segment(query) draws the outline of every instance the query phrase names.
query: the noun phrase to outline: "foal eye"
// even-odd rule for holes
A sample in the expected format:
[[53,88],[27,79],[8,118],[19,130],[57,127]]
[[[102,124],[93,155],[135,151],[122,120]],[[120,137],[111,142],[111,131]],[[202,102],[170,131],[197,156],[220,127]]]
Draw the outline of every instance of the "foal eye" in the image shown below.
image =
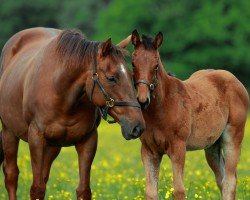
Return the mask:
[[107,77],[107,80],[111,83],[116,83],[116,78],[113,76],[109,76],[111,77]]

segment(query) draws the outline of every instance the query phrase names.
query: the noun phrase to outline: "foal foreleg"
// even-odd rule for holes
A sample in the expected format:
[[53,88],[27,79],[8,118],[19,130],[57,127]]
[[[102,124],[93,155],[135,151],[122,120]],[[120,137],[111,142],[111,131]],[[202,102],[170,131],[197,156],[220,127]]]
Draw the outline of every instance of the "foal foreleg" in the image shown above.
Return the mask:
[[9,198],[9,200],[16,200],[16,193],[18,181],[19,170],[17,164],[17,157],[19,140],[15,135],[8,131],[4,129],[2,132],[3,136],[3,141],[4,159],[4,163],[3,168],[5,176],[5,186],[8,192]]
[[172,144],[171,144],[169,156],[171,160],[173,173],[173,187],[174,189],[173,196],[175,200],[184,200],[185,198],[185,188],[183,182],[184,169],[185,159],[186,149],[186,145],[185,141],[179,140],[174,140]]
[[145,169],[146,181],[146,199],[149,200],[157,200],[158,198],[158,181],[160,165],[162,159],[162,155],[157,153],[152,153],[152,152],[148,150],[146,146],[142,144],[141,149],[141,155],[143,163]]
[[29,149],[30,147],[31,160],[33,176],[33,182],[30,191],[30,199],[33,200],[42,200],[44,199],[46,187],[43,176],[44,153],[45,145],[45,140],[42,133],[38,131],[36,127],[31,125],[29,128],[28,137]]
[[90,178],[90,172],[92,163],[96,152],[97,144],[97,130],[95,129],[89,136],[87,139],[80,143],[75,146],[78,154],[79,169],[79,173],[80,179],[78,187],[76,191],[78,200],[91,200]]

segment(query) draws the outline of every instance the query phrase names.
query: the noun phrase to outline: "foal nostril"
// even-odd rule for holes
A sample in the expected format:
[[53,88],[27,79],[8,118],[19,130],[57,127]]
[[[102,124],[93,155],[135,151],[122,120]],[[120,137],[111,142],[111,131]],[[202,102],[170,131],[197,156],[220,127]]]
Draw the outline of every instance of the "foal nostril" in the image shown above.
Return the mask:
[[150,98],[147,98],[145,102],[141,102],[138,100],[141,106],[141,109],[144,110],[149,106],[150,102]]
[[135,138],[140,137],[144,130],[143,128],[138,125],[136,126],[135,126],[132,132],[132,134]]

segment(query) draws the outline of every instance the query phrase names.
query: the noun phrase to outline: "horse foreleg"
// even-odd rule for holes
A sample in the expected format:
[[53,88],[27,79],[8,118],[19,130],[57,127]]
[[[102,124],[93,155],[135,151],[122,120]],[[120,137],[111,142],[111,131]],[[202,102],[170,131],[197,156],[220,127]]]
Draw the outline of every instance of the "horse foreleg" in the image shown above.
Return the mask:
[[52,163],[58,155],[60,153],[61,147],[48,147],[48,145],[45,149],[44,154],[44,160],[43,171],[43,175],[44,183],[46,184],[48,181],[51,167]]
[[79,173],[80,179],[78,187],[76,190],[78,200],[90,200],[91,198],[90,179],[90,172],[92,163],[96,152],[97,144],[97,130],[95,129],[89,136],[87,139],[80,143],[79,143],[75,146],[78,154],[79,169]]
[[31,125],[29,128],[28,137],[29,149],[30,147],[31,160],[33,176],[33,182],[30,191],[30,199],[33,200],[42,200],[44,199],[46,187],[43,176],[44,153],[45,147],[46,147],[45,140],[42,133],[38,131],[36,127]]
[[171,161],[173,173],[173,187],[174,189],[173,196],[175,200],[184,200],[185,198],[185,189],[183,181],[184,169],[185,159],[186,149],[186,145],[185,141],[179,140],[174,140],[172,143],[170,148],[171,150],[169,154]]
[[146,148],[146,146],[142,144],[141,151],[141,155],[143,163],[145,169],[146,181],[146,199],[149,200],[157,200],[158,198],[158,181],[160,165],[162,159],[162,155],[157,153],[154,154]]
[[17,164],[17,158],[19,139],[15,135],[8,131],[4,129],[2,130],[3,142],[4,160],[3,171],[4,169],[5,179],[5,186],[8,192],[9,198],[9,200],[17,200],[16,193],[18,181],[19,170]]
[[215,175],[217,184],[222,194],[222,182],[225,172],[225,164],[224,159],[222,153],[221,144],[221,140],[218,140],[217,142],[210,147],[206,149],[205,150],[206,159],[210,167],[213,171]]
[[241,144],[243,136],[244,128],[240,128],[231,126],[229,126],[223,134],[222,141],[222,145],[225,157],[225,175],[222,182],[222,199],[225,200],[234,200],[236,196],[236,183],[237,179],[236,174],[236,170],[240,155],[240,152]]

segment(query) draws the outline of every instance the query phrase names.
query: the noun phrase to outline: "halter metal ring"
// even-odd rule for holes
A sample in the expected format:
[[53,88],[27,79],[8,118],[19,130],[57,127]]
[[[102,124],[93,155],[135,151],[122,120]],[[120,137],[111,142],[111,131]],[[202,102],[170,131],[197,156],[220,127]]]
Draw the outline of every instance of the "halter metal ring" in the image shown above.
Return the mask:
[[114,107],[115,103],[115,100],[111,98],[110,99],[106,101],[106,105],[110,108]]
[[94,73],[92,76],[92,78],[93,80],[97,80],[99,78],[98,73]]
[[154,90],[155,88],[155,86],[152,82],[149,86],[150,90]]

